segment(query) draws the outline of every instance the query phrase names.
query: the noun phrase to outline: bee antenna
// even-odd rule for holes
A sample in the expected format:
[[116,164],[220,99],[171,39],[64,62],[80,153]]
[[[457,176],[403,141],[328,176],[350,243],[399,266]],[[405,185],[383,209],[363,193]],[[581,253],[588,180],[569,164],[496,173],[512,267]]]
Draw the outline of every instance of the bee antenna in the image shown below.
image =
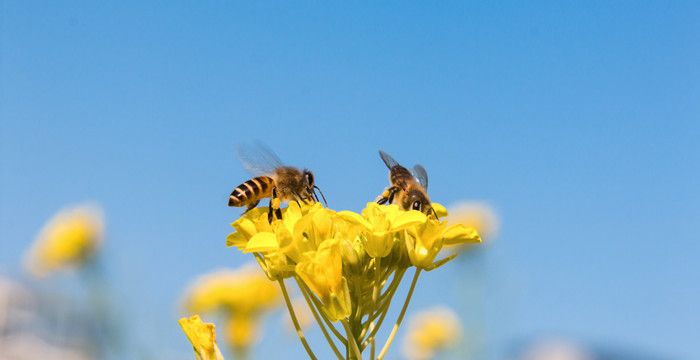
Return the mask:
[[432,212],[436,219],[437,220],[439,221],[439,217],[438,217],[437,213],[432,206],[431,204],[430,208],[431,212]]
[[[326,199],[323,193],[319,187],[315,185],[313,187],[314,189],[319,191],[326,207],[328,206]],[[315,196],[315,192],[314,190],[314,194]],[[318,196],[316,196],[317,198],[318,200]]]

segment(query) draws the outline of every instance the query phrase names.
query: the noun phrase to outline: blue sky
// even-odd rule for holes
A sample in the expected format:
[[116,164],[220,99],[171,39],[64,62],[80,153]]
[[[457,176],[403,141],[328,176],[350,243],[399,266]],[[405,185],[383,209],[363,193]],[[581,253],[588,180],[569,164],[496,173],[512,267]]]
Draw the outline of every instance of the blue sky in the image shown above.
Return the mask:
[[[313,169],[333,208],[359,210],[386,185],[386,172],[375,151],[383,148],[403,163],[423,163],[431,175],[431,199],[448,205],[461,200],[487,200],[500,212],[502,226],[499,237],[478,259],[468,259],[425,277],[412,305],[415,309],[441,303],[456,307],[465,318],[479,317],[485,325],[486,357],[495,357],[523,338],[559,333],[581,341],[687,359],[700,357],[695,338],[700,321],[699,246],[696,228],[700,221],[700,44],[700,6],[693,2],[565,2],[467,4],[447,1],[429,5],[411,2],[357,3],[161,3],[121,2],[117,4],[4,2],[0,24],[0,273],[21,277],[20,258],[44,221],[64,205],[89,200],[103,204],[107,217],[106,261],[120,299],[138,319],[138,338],[166,351],[163,359],[190,353],[176,322],[178,295],[195,275],[225,266],[237,266],[251,259],[223,246],[229,225],[240,211],[225,206],[228,193],[247,176],[234,155],[237,144],[261,138],[288,163]],[[68,275],[38,285],[59,288],[72,280]],[[262,345],[273,345],[281,330],[270,330]],[[274,356],[280,348],[260,346],[259,356]],[[283,341],[302,355],[294,338]]]

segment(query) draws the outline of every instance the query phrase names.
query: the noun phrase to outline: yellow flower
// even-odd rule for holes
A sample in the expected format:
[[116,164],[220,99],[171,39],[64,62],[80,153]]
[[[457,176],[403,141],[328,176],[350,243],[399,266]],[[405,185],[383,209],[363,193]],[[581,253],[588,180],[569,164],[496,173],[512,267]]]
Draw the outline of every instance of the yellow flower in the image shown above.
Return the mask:
[[229,345],[236,349],[248,349],[258,338],[260,321],[257,317],[250,314],[233,314],[226,319],[226,338]]
[[409,359],[417,360],[432,359],[436,357],[437,352],[444,350],[455,344],[459,339],[461,332],[461,328],[459,320],[456,314],[448,308],[444,307],[437,307],[417,313],[409,323],[407,329],[407,333],[404,339],[404,354]]
[[186,294],[185,306],[188,311],[194,313],[209,312],[219,310],[224,307],[226,311],[247,312],[258,312],[273,308],[279,304],[281,296],[277,287],[271,282],[252,264],[248,264],[236,270],[226,269],[213,272],[202,276],[195,281]]
[[377,258],[382,258],[389,255],[396,241],[394,234],[405,229],[425,222],[427,218],[423,213],[414,210],[408,211],[401,211],[397,205],[382,206],[375,203],[368,203],[366,207],[362,212],[362,216],[349,211],[342,211],[337,214],[347,221],[360,226],[362,230],[365,250],[370,257]]
[[250,346],[258,337],[258,325],[262,314],[275,308],[280,304],[281,296],[279,289],[252,263],[237,270],[221,270],[203,276],[196,280],[186,293],[185,300],[185,307],[190,313],[220,312],[227,318],[227,326],[226,339],[231,346],[238,349]]
[[180,318],[179,323],[183,331],[192,345],[197,360],[222,360],[224,359],[216,343],[215,325],[210,323],[204,323],[198,315],[194,315],[188,318]]
[[405,239],[409,257],[412,264],[419,268],[427,268],[431,266],[436,256],[442,248],[443,242],[443,234],[447,223],[431,219],[420,225],[406,231],[407,235]]
[[245,253],[261,253],[265,255],[261,265],[268,276],[273,279],[291,277],[294,273],[294,265],[287,261],[287,255],[294,257],[299,254],[299,243],[293,241],[300,238],[294,236],[301,224],[297,224],[301,220],[323,209],[320,204],[303,204],[301,207],[294,201],[286,208],[282,210],[282,220],[276,220],[269,224],[267,214],[267,207],[256,208],[249,211],[231,224],[235,231],[227,237],[227,246],[234,246]]
[[103,236],[103,219],[100,209],[93,206],[82,205],[75,207],[64,209],[54,216],[42,229],[28,253],[25,263],[29,271],[38,276],[43,276],[53,271],[80,266],[93,256],[101,244]]
[[489,204],[482,202],[462,202],[455,205],[450,208],[450,213],[447,217],[447,221],[451,224],[459,224],[476,229],[483,239],[487,241],[492,239],[497,235],[499,224],[498,216],[493,208]]
[[337,241],[328,240],[320,244],[319,250],[315,252],[313,257],[306,261],[299,262],[296,266],[296,272],[310,288],[324,303],[326,313],[332,321],[340,320],[350,315],[351,308],[349,291],[347,281],[342,275],[342,261],[341,250]]

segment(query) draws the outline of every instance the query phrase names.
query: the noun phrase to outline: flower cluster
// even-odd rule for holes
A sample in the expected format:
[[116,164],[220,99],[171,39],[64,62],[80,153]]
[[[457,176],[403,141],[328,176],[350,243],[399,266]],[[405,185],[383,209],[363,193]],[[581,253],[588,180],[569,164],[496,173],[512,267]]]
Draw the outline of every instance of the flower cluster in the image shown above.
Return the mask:
[[[307,204],[292,202],[282,213],[282,219],[268,223],[267,208],[254,208],[231,224],[235,230],[227,239],[227,246],[234,246],[244,253],[252,253],[269,278],[279,282],[292,317],[296,321],[284,284],[284,279],[293,279],[300,288],[324,334],[338,357],[342,357],[330,335],[331,332],[341,344],[351,350],[350,357],[359,358],[366,347],[371,347],[373,357],[376,332],[387,314],[390,303],[406,271],[412,267],[416,268],[410,289],[395,328],[400,324],[421,270],[431,271],[452,259],[456,254],[440,259],[436,259],[445,245],[481,242],[480,236],[475,229],[459,224],[453,226],[415,210],[403,211],[395,205],[383,206],[370,202],[360,214],[349,211],[336,211],[323,207],[320,203]],[[433,203],[433,207],[440,218],[447,215],[443,206]],[[395,334],[394,329],[378,358],[383,357]],[[345,337],[333,325],[339,321],[345,329]],[[313,354],[300,333],[301,341],[313,359]]]

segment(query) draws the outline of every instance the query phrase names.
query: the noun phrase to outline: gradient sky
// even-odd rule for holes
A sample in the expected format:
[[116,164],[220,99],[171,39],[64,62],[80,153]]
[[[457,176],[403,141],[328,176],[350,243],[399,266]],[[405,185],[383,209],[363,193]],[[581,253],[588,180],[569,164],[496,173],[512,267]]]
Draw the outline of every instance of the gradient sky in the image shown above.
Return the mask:
[[[447,205],[463,200],[486,200],[498,210],[502,224],[498,238],[483,253],[424,276],[411,309],[443,304],[457,308],[467,322],[484,324],[485,358],[499,358],[521,340],[548,334],[563,335],[585,343],[685,359],[700,358],[697,336],[700,322],[700,244],[697,229],[700,218],[700,6],[697,2],[504,2],[488,4],[389,2],[367,6],[355,2],[236,4],[226,2],[124,3],[2,1],[0,60],[0,273],[24,279],[20,259],[43,222],[65,205],[89,200],[101,203],[107,216],[106,262],[119,301],[129,307],[137,340],[159,350],[157,358],[191,358],[190,348],[177,325],[179,295],[193,277],[216,268],[240,265],[252,259],[224,246],[230,223],[241,211],[225,207],[229,191],[247,177],[234,154],[237,144],[257,139],[267,142],[289,164],[310,167],[333,208],[359,210],[386,185],[386,170],[375,152],[381,147],[402,163],[423,163],[431,176],[431,199]],[[297,341],[278,329],[283,313],[271,318],[266,335],[255,354],[262,358],[304,353]],[[29,283],[52,289],[71,288],[71,274]]]

